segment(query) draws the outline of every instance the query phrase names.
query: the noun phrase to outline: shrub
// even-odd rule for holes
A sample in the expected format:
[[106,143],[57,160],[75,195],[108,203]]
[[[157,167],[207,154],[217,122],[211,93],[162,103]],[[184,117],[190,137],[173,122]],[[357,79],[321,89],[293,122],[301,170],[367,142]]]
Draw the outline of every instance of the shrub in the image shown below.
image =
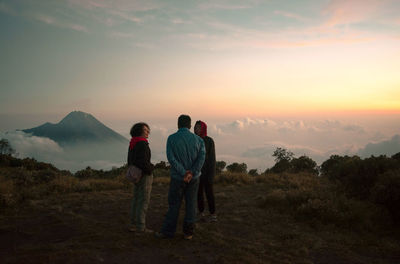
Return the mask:
[[88,166],[87,168],[76,172],[75,174],[75,178],[76,177],[80,179],[85,179],[92,178],[96,175],[95,171]]
[[375,228],[373,224],[376,220],[381,218],[379,209],[371,203],[348,198],[342,193],[335,192],[334,187],[323,179],[311,174],[281,174],[279,175],[266,175],[266,177],[273,186],[266,194],[259,206],[263,208],[273,208],[284,213],[292,214],[299,220],[304,221],[313,225],[316,221],[322,224],[331,224],[337,226],[354,229],[370,229]]
[[169,170],[163,169],[154,169],[153,171],[153,175],[155,178],[162,177],[169,177],[170,175],[170,174]]
[[277,163],[281,161],[286,161],[290,162],[293,158],[294,156],[293,152],[287,150],[283,148],[278,147],[271,156],[275,157],[275,162]]
[[393,218],[394,221],[397,222],[400,220],[400,169],[395,171],[389,171],[381,175],[380,176],[378,181],[374,187],[372,191],[373,200],[377,203],[385,207],[389,212]]
[[50,182],[51,181],[56,178],[57,173],[55,171],[48,169],[40,171],[39,171],[33,174],[33,179],[35,184],[46,183]]
[[216,161],[216,173],[219,174],[221,173],[226,166],[226,162],[224,161]]
[[274,152],[272,156],[275,157],[275,162],[276,162],[272,168],[265,171],[265,173],[279,173],[288,172],[293,173],[306,172],[316,174],[318,173],[317,166],[316,162],[309,157],[305,155],[298,157],[300,158],[295,158],[293,152],[287,150],[283,148],[277,148]]
[[235,162],[231,164],[226,167],[229,172],[234,173],[246,173],[247,171],[247,165],[244,163],[238,164],[240,163]]
[[399,161],[400,161],[400,152],[397,153],[391,156],[391,158],[396,160]]
[[11,146],[8,140],[6,139],[0,139],[0,154],[10,155],[15,153],[15,151]]
[[302,219],[318,221],[324,224],[331,224],[342,227],[360,230],[365,229],[373,229],[375,220],[379,214],[379,210],[373,205],[369,203],[347,198],[344,194],[327,193],[323,194],[321,193],[318,197],[314,197],[306,201],[296,208],[296,214],[298,218]]
[[14,182],[16,186],[23,187],[28,187],[33,185],[35,181],[34,180],[33,173],[34,172],[25,170],[22,168],[18,168],[16,171],[15,169],[11,175],[11,178]]
[[340,183],[350,196],[362,199],[368,199],[371,195],[371,191],[378,180],[380,174],[400,168],[400,163],[394,159],[383,156],[367,158],[363,160],[356,156],[351,157],[347,156],[342,157],[335,155],[331,157],[321,165],[321,171],[323,176],[325,176],[332,181]]
[[278,173],[289,172],[291,168],[291,164],[290,161],[286,160],[281,160],[275,163],[275,165],[269,170],[273,173]]
[[318,173],[317,169],[317,165],[316,162],[307,156],[303,155],[298,158],[293,158],[290,163],[291,167],[291,172],[296,173],[303,172],[307,172],[311,173],[316,174]]
[[156,169],[169,170],[170,168],[170,166],[167,162],[163,161],[158,162],[160,163],[155,164],[154,168]]
[[259,175],[257,169],[252,169],[250,170],[249,170],[248,174],[252,176],[258,176]]
[[75,187],[79,185],[79,181],[77,178],[69,176],[58,176],[52,181],[48,184],[48,189],[50,193],[67,193],[72,192],[78,188]]
[[12,180],[10,179],[5,178],[4,176],[0,176],[0,210],[8,206],[12,206],[16,204],[17,202],[15,195],[15,186]]
[[223,172],[216,177],[215,177],[214,181],[215,183],[232,184],[246,184],[250,183],[255,182],[254,177],[249,176],[247,173],[237,173],[227,172]]

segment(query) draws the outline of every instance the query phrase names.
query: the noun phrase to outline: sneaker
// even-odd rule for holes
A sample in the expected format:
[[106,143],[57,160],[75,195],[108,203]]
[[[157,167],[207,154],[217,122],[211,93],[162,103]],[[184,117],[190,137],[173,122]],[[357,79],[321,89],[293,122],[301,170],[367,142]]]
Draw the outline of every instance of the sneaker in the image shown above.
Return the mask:
[[150,229],[144,228],[145,229],[136,230],[137,233],[154,233],[154,231]]
[[155,232],[155,237],[161,239],[168,239],[172,237],[169,237],[166,235],[160,232]]
[[131,225],[130,227],[129,225],[128,231],[132,232],[136,232],[137,230],[136,231],[136,226],[135,225]]
[[218,221],[217,216],[218,215],[212,214],[209,216],[209,222],[217,222]]
[[184,239],[187,240],[191,240],[193,237],[193,235],[185,234],[184,235]]

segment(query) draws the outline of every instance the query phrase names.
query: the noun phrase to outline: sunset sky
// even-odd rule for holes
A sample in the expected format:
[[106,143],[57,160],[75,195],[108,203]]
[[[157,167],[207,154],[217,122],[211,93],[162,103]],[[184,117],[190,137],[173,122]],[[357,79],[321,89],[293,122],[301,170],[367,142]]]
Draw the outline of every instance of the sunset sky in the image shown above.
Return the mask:
[[0,0],[0,117],[2,121],[0,131],[36,126],[46,121],[57,122],[72,110],[89,112],[119,132],[130,126],[131,122],[143,120],[154,123],[164,120],[175,120],[180,113],[188,113],[196,119],[212,120],[226,124],[249,117],[256,119],[276,118],[337,119],[341,122],[361,116],[368,117],[371,122],[386,120],[385,127],[391,127],[390,133],[381,131],[389,140],[399,128],[400,118],[400,0],[311,0],[293,1],[289,0],[213,1],[91,0]]

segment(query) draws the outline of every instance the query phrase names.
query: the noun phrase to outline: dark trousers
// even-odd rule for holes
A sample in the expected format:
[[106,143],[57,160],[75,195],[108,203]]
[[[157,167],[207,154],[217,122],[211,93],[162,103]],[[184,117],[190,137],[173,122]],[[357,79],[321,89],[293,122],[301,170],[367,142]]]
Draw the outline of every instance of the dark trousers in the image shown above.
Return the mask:
[[199,188],[198,193],[198,209],[200,213],[204,212],[204,197],[203,193],[205,192],[208,204],[208,206],[210,214],[214,214],[215,212],[215,203],[214,196],[212,179],[210,179],[207,177],[202,177],[203,175],[200,178]]
[[183,226],[183,230],[184,234],[188,235],[192,235],[194,230],[194,224],[196,221],[196,197],[198,190],[199,182],[199,178],[192,179],[188,185],[181,180],[177,180],[171,177],[169,192],[168,197],[168,201],[169,207],[162,226],[161,233],[169,237],[173,237],[176,231],[180,208],[182,200],[185,199],[185,214]]

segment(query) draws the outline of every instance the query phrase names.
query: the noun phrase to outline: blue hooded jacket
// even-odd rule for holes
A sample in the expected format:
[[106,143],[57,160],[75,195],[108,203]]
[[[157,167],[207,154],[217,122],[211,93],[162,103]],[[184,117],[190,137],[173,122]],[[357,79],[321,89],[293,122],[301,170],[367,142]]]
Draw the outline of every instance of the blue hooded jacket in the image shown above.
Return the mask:
[[193,173],[193,178],[198,178],[201,174],[201,169],[205,160],[205,148],[204,141],[198,136],[193,133],[192,134],[188,128],[180,128],[177,132],[169,136],[167,142],[167,159],[171,166],[171,177],[178,180],[183,180],[185,174],[188,169]]

